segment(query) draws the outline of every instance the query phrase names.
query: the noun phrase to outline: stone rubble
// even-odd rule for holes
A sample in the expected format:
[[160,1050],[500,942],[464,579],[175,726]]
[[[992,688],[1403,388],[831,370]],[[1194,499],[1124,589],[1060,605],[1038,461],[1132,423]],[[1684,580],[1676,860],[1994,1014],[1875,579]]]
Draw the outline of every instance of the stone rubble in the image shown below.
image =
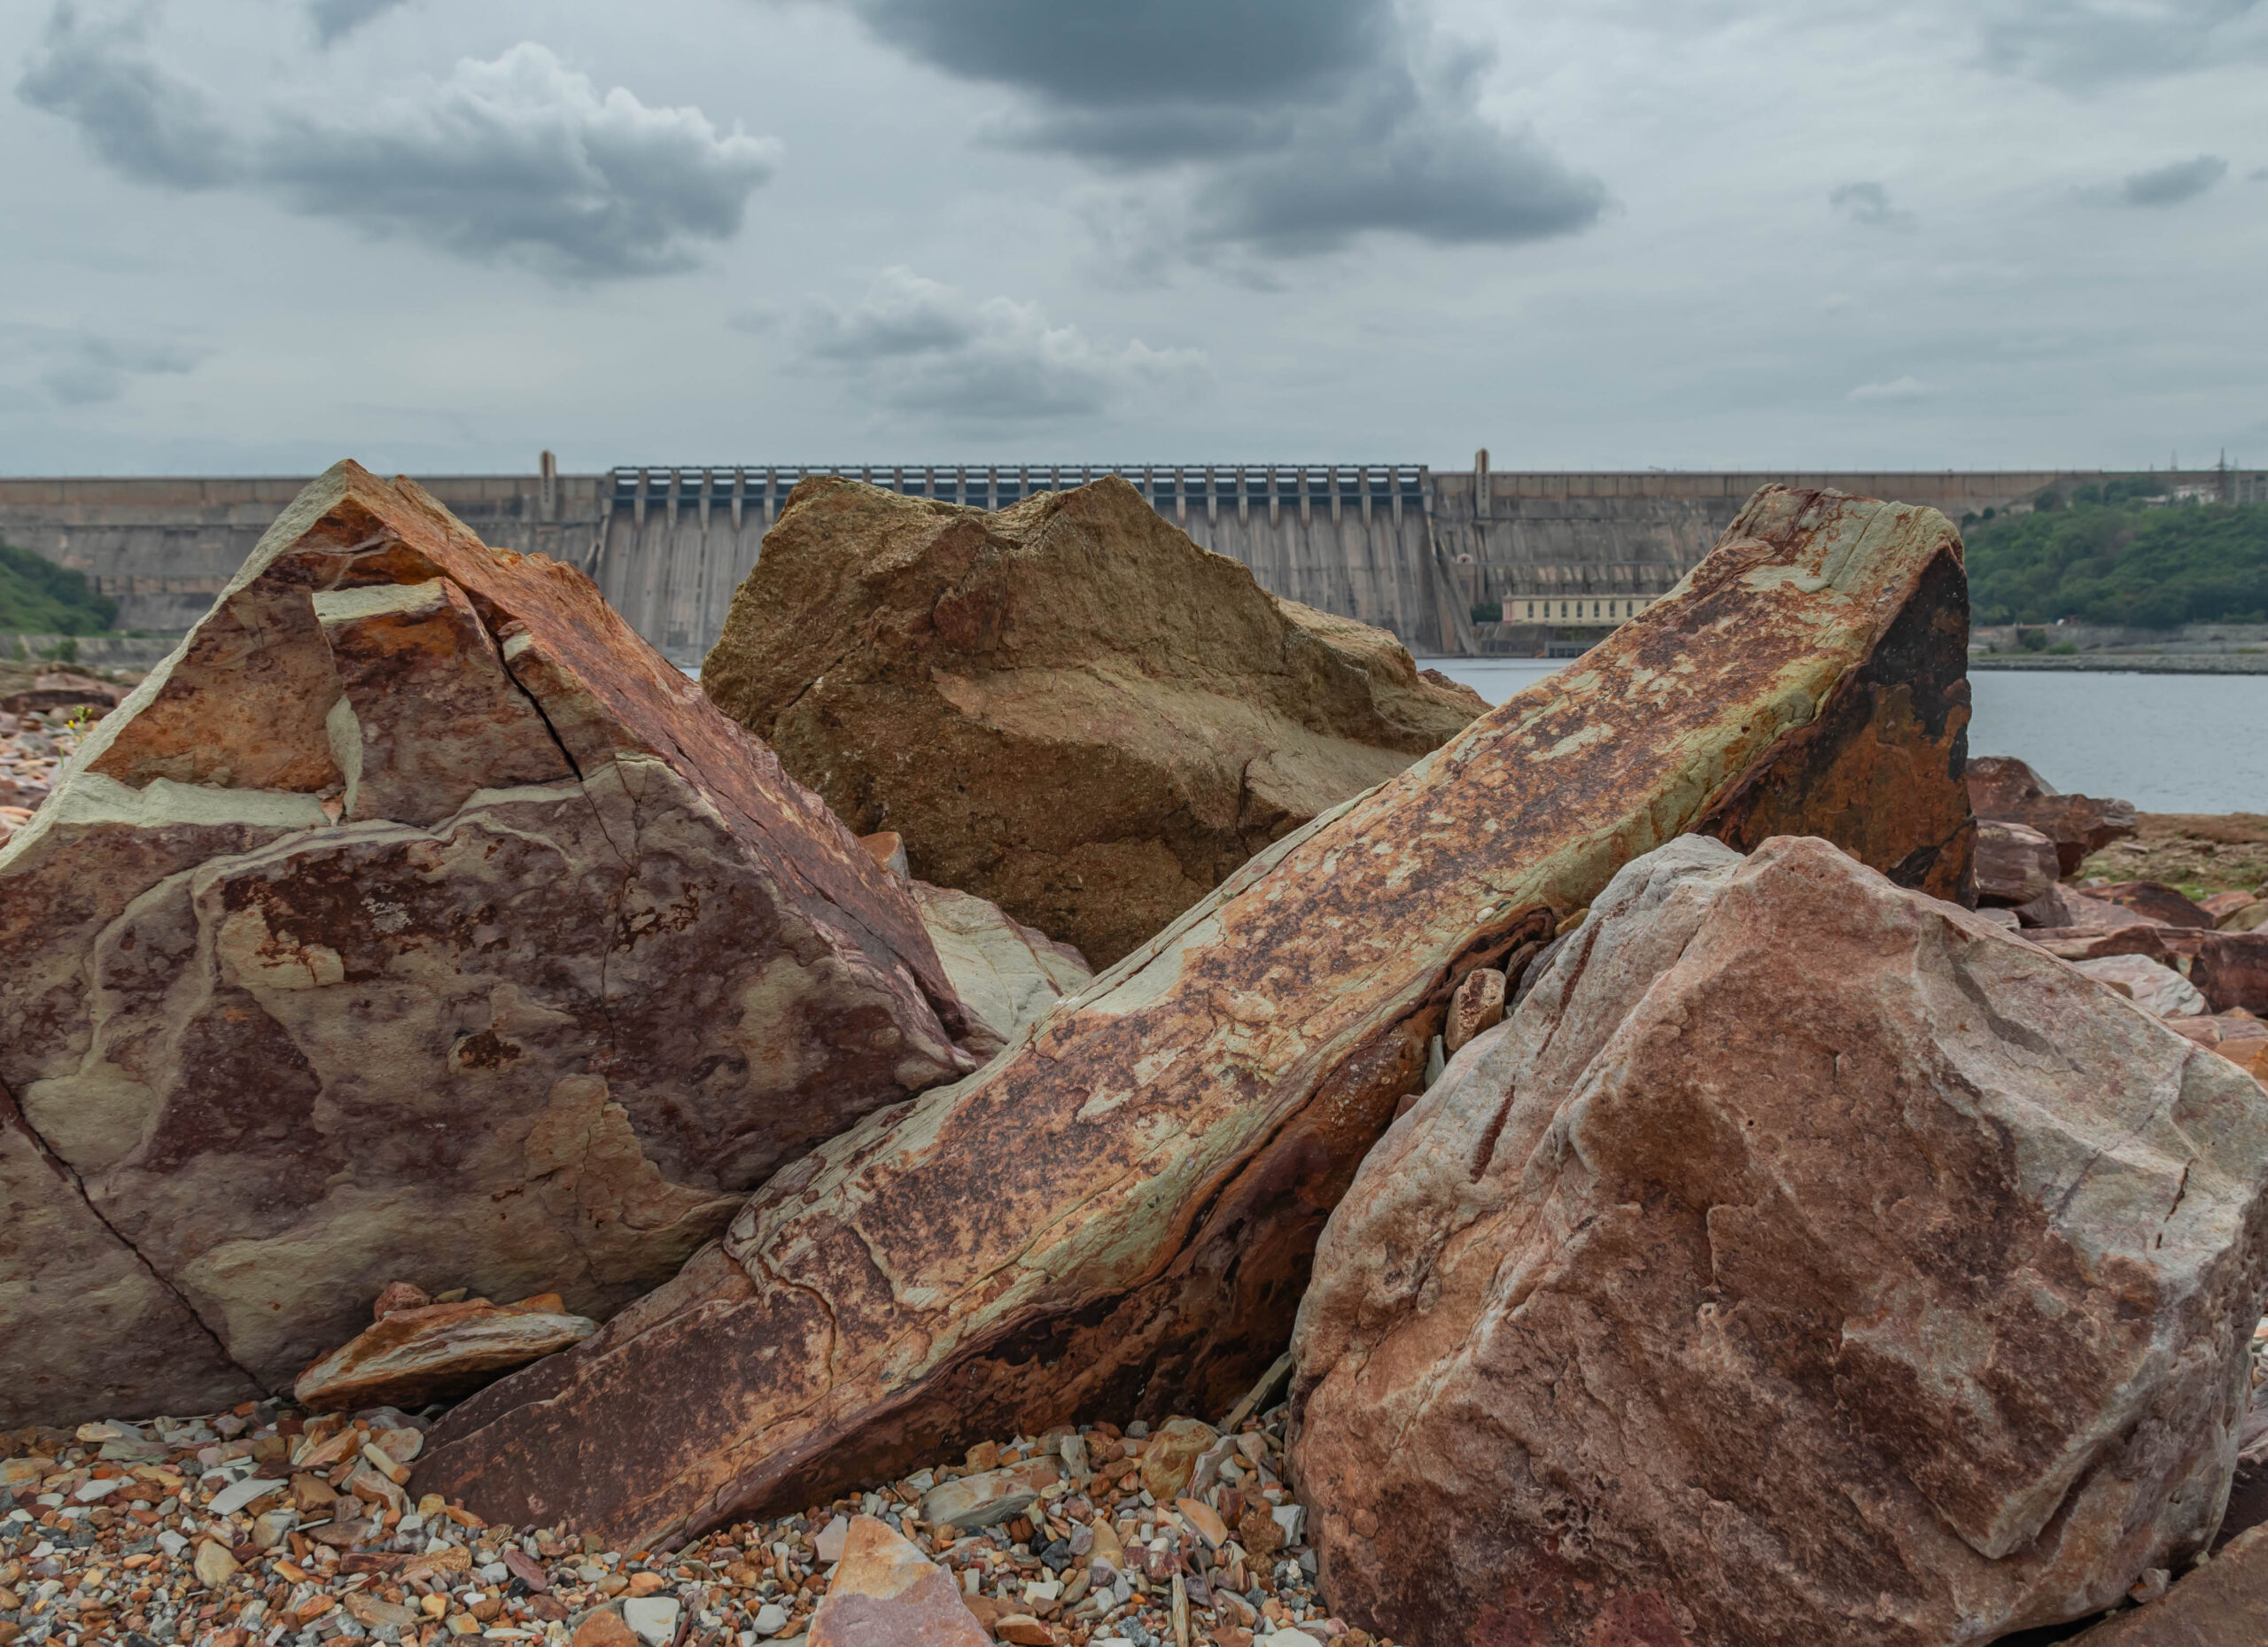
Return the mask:
[[[734,1523],[674,1551],[621,1550],[558,1529],[495,1527],[433,1496],[412,1503],[396,1483],[422,1447],[425,1419],[389,1408],[322,1416],[268,1401],[210,1417],[0,1433],[0,1646],[335,1647],[343,1643],[540,1643],[563,1647],[755,1647],[759,1641],[826,1647],[812,1621],[863,1521],[943,1569],[982,1639],[1035,1647],[1373,1647],[1372,1638],[1330,1616],[1316,1590],[1302,1508],[1284,1482],[1282,1405],[1226,1435],[1184,1418],[1160,1427],[1103,1423],[978,1444],[964,1458],[774,1520]],[[936,1512],[955,1494],[982,1499],[998,1476],[1035,1481],[1003,1514],[944,1525]],[[1162,1501],[1147,1488],[1162,1466],[1182,1494]]]

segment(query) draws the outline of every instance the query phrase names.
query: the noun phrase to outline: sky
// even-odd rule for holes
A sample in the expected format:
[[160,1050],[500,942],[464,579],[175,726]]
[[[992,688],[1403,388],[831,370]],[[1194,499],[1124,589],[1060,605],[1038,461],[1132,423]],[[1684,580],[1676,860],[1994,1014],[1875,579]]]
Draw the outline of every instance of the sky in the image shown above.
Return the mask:
[[12,0],[0,28],[0,474],[300,474],[344,456],[419,474],[530,471],[546,447],[572,473],[629,463],[1397,462],[1518,470],[2124,467],[2268,462],[2268,0]]

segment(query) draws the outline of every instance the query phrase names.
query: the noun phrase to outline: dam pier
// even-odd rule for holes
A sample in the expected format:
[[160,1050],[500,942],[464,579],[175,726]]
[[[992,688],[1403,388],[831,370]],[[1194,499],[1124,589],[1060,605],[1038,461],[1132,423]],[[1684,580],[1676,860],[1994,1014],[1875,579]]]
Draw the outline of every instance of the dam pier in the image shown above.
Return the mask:
[[[1757,486],[1776,481],[1929,505],[1952,517],[2023,507],[2046,487],[2100,482],[2103,471],[1751,472],[1547,472],[1493,470],[1484,451],[1468,470],[1407,463],[632,465],[596,474],[560,474],[548,453],[534,474],[418,477],[423,485],[493,546],[547,554],[586,571],[627,621],[676,664],[695,668],[720,631],[730,600],[796,482],[811,474],[841,474],[907,494],[991,509],[1115,473],[1203,547],[1242,561],[1273,594],[1390,630],[1418,656],[1532,656],[1580,649],[1588,639],[1641,612],[1700,559]],[[84,572],[97,590],[120,601],[120,629],[174,635],[192,625],[305,480],[296,478],[0,478],[0,540]],[[2201,479],[2260,490],[2259,477],[2200,470]]]

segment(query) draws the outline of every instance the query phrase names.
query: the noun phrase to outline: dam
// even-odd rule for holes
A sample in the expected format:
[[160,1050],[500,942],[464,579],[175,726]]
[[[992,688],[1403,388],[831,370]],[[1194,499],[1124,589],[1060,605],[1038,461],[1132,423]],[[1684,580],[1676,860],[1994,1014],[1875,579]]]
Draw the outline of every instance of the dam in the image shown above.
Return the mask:
[[[1467,470],[1410,463],[630,465],[595,474],[561,474],[547,453],[533,474],[418,477],[422,484],[493,546],[552,555],[583,569],[639,632],[680,666],[698,667],[795,484],[810,474],[840,474],[908,494],[993,509],[1115,473],[1202,547],[1241,561],[1274,594],[1387,629],[1418,656],[1534,655],[1584,644],[1556,630],[1611,628],[1664,594],[1704,555],[1757,486],[1775,481],[1929,505],[1953,517],[2023,508],[2043,490],[2101,482],[2102,470],[1709,473],[1659,470],[1574,473],[1493,470],[1484,450]],[[0,478],[0,540],[81,571],[120,604],[119,628],[175,634],[193,624],[304,482],[304,478]],[[2268,476],[2221,470],[2166,477],[2176,489],[2242,501],[2268,495]]]

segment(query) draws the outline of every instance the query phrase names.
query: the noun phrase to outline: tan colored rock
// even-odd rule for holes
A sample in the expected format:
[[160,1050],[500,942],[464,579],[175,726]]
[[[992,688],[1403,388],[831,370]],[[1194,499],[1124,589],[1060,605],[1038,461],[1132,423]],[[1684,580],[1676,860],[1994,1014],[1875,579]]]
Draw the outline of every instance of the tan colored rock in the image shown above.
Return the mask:
[[385,1405],[404,1409],[461,1398],[504,1373],[579,1342],[597,1330],[597,1322],[565,1312],[558,1294],[549,1294],[501,1307],[481,1298],[449,1304],[393,1308],[346,1345],[310,1364],[295,1381],[294,1398],[310,1411],[353,1410]]
[[2023,825],[2046,835],[2057,844],[2060,876],[2076,875],[2086,857],[2116,841],[2139,834],[2136,811],[2130,802],[2059,793],[2023,761],[2010,757],[1977,757],[1966,763],[1967,782],[1973,811],[1978,819]]
[[851,1522],[844,1552],[824,1599],[814,1614],[806,1639],[810,1647],[988,1647],[991,1638],[969,1610],[951,1573],[924,1558],[917,1548],[881,1520],[860,1515]]
[[1483,967],[1468,974],[1452,996],[1442,1032],[1445,1050],[1452,1055],[1478,1035],[1503,1020],[1505,1010],[1507,979],[1503,969]]
[[342,464],[303,492],[184,644],[88,735],[47,806],[0,851],[0,1424],[130,1410],[211,1410],[276,1388],[361,1327],[363,1304],[398,1276],[448,1277],[501,1298],[559,1286],[575,1313],[600,1317],[669,1277],[772,1170],[864,1115],[971,1068],[960,1011],[910,897],[806,790],[619,620],[581,573],[546,558],[490,550],[416,487]]
[[2013,906],[2029,905],[2056,888],[2059,872],[2055,844],[2047,835],[2026,826],[1992,820],[1980,820],[1977,827],[1975,858],[1978,902]]
[[726,712],[758,734],[857,831],[900,834],[913,875],[979,896],[1106,966],[1153,936],[1257,851],[1334,804],[1390,777],[1464,727],[1487,706],[1468,689],[1426,680],[1392,636],[1270,596],[1239,562],[1201,550],[1115,476],[992,514],[817,476],[792,493],[703,669],[703,687]]
[[[1964,804],[1956,762],[1886,749],[1899,725],[1959,741],[1966,611],[1955,533],[1934,511],[1767,488],[1690,580],[1572,668],[1513,700],[1411,770],[1267,851],[1157,939],[1097,979],[975,1076],[830,1143],[772,1179],[717,1244],[584,1344],[478,1394],[438,1425],[416,1480],[502,1523],[587,1527],[641,1545],[917,1468],[988,1434],[1033,1433],[1114,1402],[1143,1418],[1226,1412],[1282,1352],[1322,1219],[1424,1070],[1427,1048],[1464,973],[1520,952],[1590,903],[1616,866],[1680,832],[1762,815],[1785,796],[1768,770],[1782,758],[1829,776],[1837,804],[1819,827],[1892,814],[1928,823],[1914,843],[1867,833],[1888,863],[1965,881],[1967,822],[1937,834],[1946,808]],[[1953,673],[1894,687],[1885,659]],[[1899,791],[1867,813],[1865,773]],[[1946,705],[1938,733],[1909,706]],[[1855,741],[1843,761],[1823,737],[1843,730]],[[1916,773],[1933,773],[1943,795],[1915,794]]]
[[2228,1542],[2208,1564],[2182,1576],[2160,1601],[2141,1608],[2124,1611],[2073,1639],[2072,1647],[2256,1647],[2268,1641],[2268,1527],[2256,1527]]
[[1198,1460],[1219,1436],[1212,1426],[1196,1419],[1176,1418],[1161,1426],[1147,1442],[1141,1456],[1140,1474],[1144,1488],[1160,1503],[1170,1503],[1186,1491]]
[[2213,1535],[2233,1465],[2251,1337],[2268,1285],[2268,1092],[2031,946],[1946,904],[1901,890],[1818,840],[1785,838],[1742,860],[1702,840],[1676,842],[1624,869],[1519,1011],[1470,1048],[1366,1161],[1325,1233],[1300,1319],[1289,1464],[1310,1511],[1324,1596],[1349,1623],[1424,1647],[1494,1637],[1562,1647],[1614,1640],[1774,1647],[1943,1647],[2090,1614],[2156,1566],[2179,1571]]
[[1079,952],[1012,919],[992,903],[968,894],[913,880],[906,884],[948,979],[971,1023],[1005,1045],[1052,1008],[1059,999],[1084,987],[1093,977]]

